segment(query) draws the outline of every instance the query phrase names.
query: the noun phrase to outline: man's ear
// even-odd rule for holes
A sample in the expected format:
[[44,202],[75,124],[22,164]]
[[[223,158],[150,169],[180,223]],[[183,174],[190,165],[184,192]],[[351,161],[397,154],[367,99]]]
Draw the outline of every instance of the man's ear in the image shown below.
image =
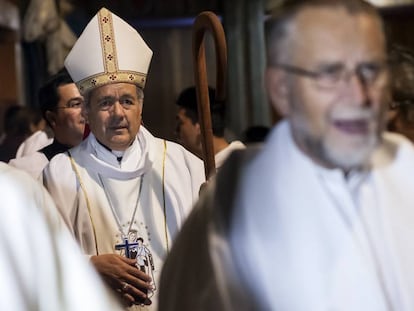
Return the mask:
[[49,110],[47,112],[46,110],[45,117],[46,119],[51,126],[53,130],[56,126],[56,113]]
[[201,126],[199,122],[197,122],[194,124],[196,133],[201,136]]
[[280,115],[284,117],[288,116],[290,112],[290,108],[289,104],[288,95],[287,75],[283,70],[276,68],[271,67],[266,69],[265,78],[266,87],[270,102],[272,104],[273,108],[277,110]]
[[195,147],[196,149],[195,154],[201,158],[202,158],[203,154],[202,147],[202,139],[201,130],[201,126],[199,122],[196,122],[194,125],[195,136],[196,142],[195,141],[196,145]]

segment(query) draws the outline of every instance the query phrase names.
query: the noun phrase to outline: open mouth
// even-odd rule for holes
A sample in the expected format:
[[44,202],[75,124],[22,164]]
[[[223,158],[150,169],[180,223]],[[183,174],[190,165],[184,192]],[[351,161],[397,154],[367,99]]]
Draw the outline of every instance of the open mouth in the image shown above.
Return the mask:
[[369,124],[368,120],[361,119],[358,119],[354,120],[334,120],[333,124],[338,130],[347,134],[354,135],[363,135],[368,133],[369,125]]
[[108,127],[112,130],[120,130],[125,129],[128,127],[125,125],[116,125]]
[[112,129],[111,127],[111,132],[116,135],[123,135],[125,133],[126,129],[125,127],[113,127]]

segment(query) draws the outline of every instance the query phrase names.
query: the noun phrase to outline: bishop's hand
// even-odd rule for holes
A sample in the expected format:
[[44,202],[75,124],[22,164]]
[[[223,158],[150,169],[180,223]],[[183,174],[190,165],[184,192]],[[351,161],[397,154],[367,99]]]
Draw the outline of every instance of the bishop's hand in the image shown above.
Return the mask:
[[152,288],[150,283],[151,279],[147,274],[139,270],[136,266],[136,259],[129,259],[116,254],[104,254],[90,257],[91,262],[107,284],[116,292],[118,296],[125,305],[130,306],[133,304],[151,304],[151,300],[147,296],[146,292]]

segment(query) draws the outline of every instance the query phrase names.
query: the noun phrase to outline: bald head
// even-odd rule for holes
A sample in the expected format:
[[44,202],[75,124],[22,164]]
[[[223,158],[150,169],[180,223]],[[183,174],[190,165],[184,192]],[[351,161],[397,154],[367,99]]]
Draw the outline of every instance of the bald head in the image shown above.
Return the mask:
[[298,40],[292,36],[293,29],[297,28],[295,24],[296,18],[300,13],[307,9],[342,9],[350,15],[369,15],[376,19],[382,32],[383,26],[382,19],[375,7],[365,1],[359,0],[286,0],[282,5],[277,7],[272,11],[271,16],[266,22],[267,59],[268,67],[278,63],[287,63],[291,52],[291,43]]

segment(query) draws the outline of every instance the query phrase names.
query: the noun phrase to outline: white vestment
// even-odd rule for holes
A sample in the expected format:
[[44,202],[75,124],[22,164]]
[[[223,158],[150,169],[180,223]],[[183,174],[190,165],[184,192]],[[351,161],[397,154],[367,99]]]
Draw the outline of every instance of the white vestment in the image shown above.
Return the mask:
[[216,169],[218,169],[222,166],[224,162],[228,157],[234,150],[244,149],[245,147],[245,145],[240,141],[236,140],[236,141],[231,142],[227,147],[215,154],[215,163]]
[[49,161],[43,152],[35,151],[34,153],[21,157],[9,160],[8,164],[12,166],[25,171],[30,174],[33,178],[37,180],[42,181],[42,172],[44,168],[45,168]]
[[0,310],[27,311],[41,310],[46,311],[65,310],[69,311],[88,310],[120,310],[117,303],[112,296],[108,293],[99,277],[83,256],[56,209],[52,200],[47,192],[41,184],[35,181],[24,172],[15,169],[4,163],[0,163],[0,195],[1,199],[0,210],[0,273],[1,277],[0,288]]
[[40,130],[35,132],[21,143],[16,153],[16,158],[20,158],[32,154],[46,146],[51,144],[53,141],[53,137],[49,137],[47,133],[42,130]]
[[52,143],[43,148],[28,155],[19,158],[11,159],[8,164],[17,168],[25,171],[31,175],[35,179],[42,183],[43,177],[43,171],[46,166],[49,162],[49,159],[53,158],[54,155],[64,152],[69,149],[69,146],[59,143],[56,139]]
[[[100,145],[92,133],[78,146],[70,150],[74,163],[70,159],[66,153],[55,156],[44,170],[44,181],[55,202],[80,244],[84,252],[90,255],[110,253],[123,253],[123,250],[115,251],[115,245],[123,244],[122,233],[126,235],[132,231],[137,231],[137,238],[143,239],[143,243],[151,253],[154,265],[149,270],[157,288],[159,274],[165,257],[177,232],[198,196],[200,186],[204,181],[204,168],[201,160],[185,150],[181,145],[155,138],[145,128],[141,127],[136,139],[123,155],[122,161],[118,162],[116,155]],[[157,297],[152,297],[153,305],[144,309],[157,310]]]
[[[414,169],[414,147],[408,140],[400,135],[385,133],[381,144],[374,153],[367,168],[358,172],[351,172],[346,178],[341,170],[321,168],[301,152],[293,141],[288,123],[283,121],[271,132],[268,140],[250,162],[240,165],[243,152],[236,153],[226,162],[184,226],[165,264],[161,284],[162,311],[175,310],[177,306],[184,306],[179,310],[209,310],[207,303],[215,302],[214,310],[276,310],[315,311],[328,310],[379,311],[383,310],[404,311],[414,310],[414,247],[411,247],[414,234],[414,192],[410,187]],[[197,277],[205,281],[199,285],[180,259],[194,257],[194,263],[186,261],[185,265],[198,267]],[[193,232],[191,239],[187,232]],[[185,297],[178,295],[184,291]]]

